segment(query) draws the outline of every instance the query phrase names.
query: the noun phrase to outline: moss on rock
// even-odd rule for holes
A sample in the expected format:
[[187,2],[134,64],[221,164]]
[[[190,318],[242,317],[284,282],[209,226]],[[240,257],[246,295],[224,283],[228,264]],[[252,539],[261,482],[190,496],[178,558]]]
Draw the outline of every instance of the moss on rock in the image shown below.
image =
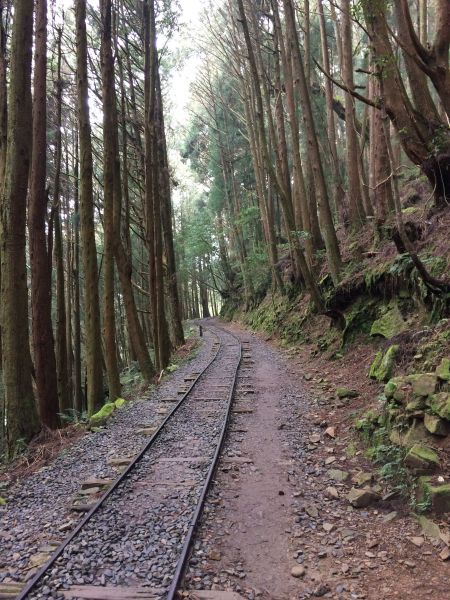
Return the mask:
[[435,393],[437,382],[437,378],[436,374],[432,373],[424,373],[420,374],[414,374],[409,376],[408,379],[412,386],[412,391],[415,396],[426,397],[431,395]]
[[372,323],[372,326],[370,331],[370,335],[373,336],[379,335],[387,339],[390,339],[406,330],[407,326],[397,305],[398,304],[391,304],[383,315]]
[[439,379],[443,381],[448,382],[450,381],[450,359],[448,358],[443,358],[440,364],[436,369],[436,374],[438,378]]
[[450,393],[446,392],[442,392],[431,395],[427,402],[430,407],[435,414],[443,418],[443,419],[450,420]]
[[116,408],[115,403],[109,402],[102,406],[102,407],[97,413],[93,414],[90,418],[89,423],[91,427],[98,427],[106,424],[107,421],[110,417]]
[[444,436],[448,435],[448,423],[443,419],[436,415],[425,413],[424,418],[424,425],[429,432],[434,435],[440,436]]
[[425,474],[434,472],[439,465],[439,458],[436,452],[430,448],[418,444],[411,447],[404,460],[406,466],[412,470],[417,474]]
[[114,404],[116,408],[120,408],[124,406],[126,404],[126,400],[123,398],[117,398],[114,403]]
[[336,389],[336,393],[338,397],[342,399],[347,398],[355,398],[359,396],[360,395],[358,391],[356,390],[351,389],[343,387],[341,387]]
[[393,368],[395,363],[395,359],[399,346],[394,344],[390,347],[383,356],[382,351],[378,352],[370,368],[369,377],[380,382],[388,381],[392,375]]

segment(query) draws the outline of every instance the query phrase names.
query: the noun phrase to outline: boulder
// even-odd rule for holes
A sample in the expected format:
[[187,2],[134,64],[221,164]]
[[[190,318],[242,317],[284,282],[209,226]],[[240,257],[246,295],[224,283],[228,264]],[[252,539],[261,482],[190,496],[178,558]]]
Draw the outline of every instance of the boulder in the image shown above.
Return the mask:
[[412,385],[412,389],[414,396],[425,397],[432,395],[436,391],[437,381],[437,377],[435,373],[426,373],[422,374],[413,374],[408,377],[409,381]]
[[106,424],[107,421],[110,417],[114,411],[116,407],[114,403],[106,403],[99,411],[91,416],[89,423],[91,427],[98,427]]
[[336,393],[338,397],[339,398],[343,399],[344,398],[355,398],[359,396],[360,395],[358,391],[356,390],[351,389],[343,387],[341,387],[336,389]]
[[328,477],[336,481],[346,481],[350,475],[349,472],[336,469],[332,469],[327,472]]
[[424,418],[424,426],[431,434],[439,436],[444,436],[448,435],[449,430],[448,423],[444,420],[438,416],[433,414],[425,413]]
[[443,418],[450,421],[450,393],[446,392],[440,392],[430,396],[428,399],[428,404],[431,408],[434,413]]
[[397,304],[391,304],[383,315],[378,319],[373,322],[370,333],[371,336],[379,335],[387,339],[390,339],[406,330],[407,325],[402,316]]
[[117,398],[114,403],[114,404],[116,408],[120,408],[124,406],[126,404],[126,400],[123,398]]
[[387,399],[393,399],[398,402],[401,403],[405,402],[412,392],[412,388],[408,376],[401,376],[390,379],[387,383],[384,388],[384,393]]
[[450,359],[448,358],[443,358],[440,364],[436,369],[436,375],[438,379],[446,382],[450,382]]
[[439,466],[439,457],[435,451],[427,447],[416,444],[411,447],[404,460],[405,465],[417,474],[425,474],[434,472]]
[[376,501],[380,500],[380,495],[369,487],[360,488],[352,488],[349,493],[347,497],[351,505],[357,508],[362,508],[367,507]]
[[409,401],[406,406],[405,409],[406,411],[411,412],[423,411],[426,407],[426,405],[425,398],[422,398],[418,397],[420,398],[415,398]]
[[430,500],[432,509],[434,513],[438,514],[442,514],[450,512],[450,484],[442,484],[444,485],[432,486],[428,486],[428,496]]
[[378,352],[370,368],[369,377],[380,382],[388,381],[391,377],[395,361],[396,354],[400,346],[394,344],[388,349],[384,355],[380,352]]

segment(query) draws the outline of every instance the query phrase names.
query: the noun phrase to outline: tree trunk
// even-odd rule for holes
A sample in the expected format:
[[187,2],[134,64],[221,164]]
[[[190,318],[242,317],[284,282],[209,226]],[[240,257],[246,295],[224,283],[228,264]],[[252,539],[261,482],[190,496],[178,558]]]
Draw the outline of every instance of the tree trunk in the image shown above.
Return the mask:
[[63,245],[61,225],[61,189],[60,181],[62,154],[62,137],[61,133],[62,119],[62,89],[63,83],[61,77],[61,48],[62,30],[58,30],[57,47],[58,51],[57,62],[56,97],[56,107],[55,174],[53,200],[54,223],[55,233],[54,256],[56,267],[56,288],[57,294],[56,321],[56,358],[57,382],[60,412],[64,413],[72,405],[69,390],[68,359],[67,324],[65,297],[65,279],[63,257]]
[[104,398],[103,387],[101,333],[98,285],[97,254],[95,240],[94,209],[93,200],[93,167],[91,133],[88,96],[87,47],[86,24],[86,0],[75,0],[77,58],[77,81],[78,103],[80,158],[80,210],[81,232],[81,248],[85,285],[85,353],[87,377],[87,412],[91,414],[101,407]]
[[8,128],[5,177],[1,194],[1,218],[0,222],[1,258],[2,334],[3,358],[3,378],[7,425],[7,453],[13,455],[20,440],[28,441],[39,429],[39,422],[32,388],[28,325],[28,302],[25,248],[26,208],[27,186],[30,164],[32,116],[31,89],[31,66],[33,23],[33,0],[15,0],[14,5],[14,18],[12,34],[10,66],[10,82],[8,104]]
[[[114,196],[116,192],[114,182],[116,168],[120,172],[115,140],[117,133],[116,97],[114,85],[114,60],[112,50],[112,5],[111,0],[101,0],[100,4],[101,20],[101,61],[102,83],[103,125],[103,139],[104,161],[103,173],[104,211],[104,259],[103,263],[104,279],[104,334],[105,356],[109,395],[109,400],[113,401],[121,396],[121,387],[117,356],[116,327],[114,293],[114,246],[117,233],[114,222],[118,217],[114,213],[115,205]],[[119,179],[119,189],[117,193],[121,193]]]

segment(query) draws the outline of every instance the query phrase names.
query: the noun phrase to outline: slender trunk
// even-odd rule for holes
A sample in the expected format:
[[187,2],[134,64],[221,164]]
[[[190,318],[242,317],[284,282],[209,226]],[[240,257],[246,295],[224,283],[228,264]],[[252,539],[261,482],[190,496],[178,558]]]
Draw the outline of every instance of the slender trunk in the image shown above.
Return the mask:
[[301,56],[297,30],[295,24],[294,6],[292,0],[283,0],[286,18],[287,37],[291,46],[298,84],[301,103],[313,173],[321,226],[327,252],[328,264],[334,284],[338,282],[342,265],[339,247],[331,213],[323,168],[313,116],[311,102]]
[[67,325],[65,298],[65,279],[63,257],[63,245],[61,225],[61,187],[60,183],[62,154],[62,137],[61,133],[62,119],[62,89],[63,83],[61,77],[61,48],[62,30],[58,30],[57,46],[58,50],[57,61],[56,96],[56,111],[55,144],[56,148],[55,157],[55,172],[53,204],[55,236],[54,253],[54,258],[56,266],[56,288],[57,294],[56,321],[56,357],[57,379],[60,412],[63,413],[72,406],[69,391],[68,361]]
[[95,241],[94,209],[93,200],[93,166],[91,132],[88,97],[87,46],[86,23],[86,0],[76,0],[75,6],[77,56],[77,81],[80,157],[80,202],[81,244],[85,289],[85,353],[87,376],[87,405],[88,413],[92,414],[103,404],[103,387],[101,333],[98,284],[97,255]]
[[120,164],[117,159],[118,155],[116,147],[117,130],[116,97],[114,85],[114,61],[112,49],[112,0],[101,0],[100,4],[101,18],[101,61],[102,83],[103,123],[103,143],[104,157],[103,180],[104,204],[104,259],[103,263],[104,279],[104,334],[105,356],[109,395],[109,399],[113,401],[121,395],[121,387],[117,356],[116,325],[114,295],[115,290],[114,263],[114,246],[117,233],[114,222],[117,217],[114,213],[115,206],[114,194],[121,191],[119,182],[119,190],[115,190],[114,180],[117,168],[120,175]]

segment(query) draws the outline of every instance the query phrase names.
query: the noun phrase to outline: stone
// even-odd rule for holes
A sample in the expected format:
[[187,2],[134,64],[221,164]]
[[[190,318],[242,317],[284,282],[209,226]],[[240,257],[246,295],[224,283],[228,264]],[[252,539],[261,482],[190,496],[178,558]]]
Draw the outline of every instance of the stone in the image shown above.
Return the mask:
[[322,437],[318,434],[314,434],[310,436],[309,440],[310,442],[315,444],[320,442],[321,438]]
[[423,411],[426,407],[425,398],[421,397],[417,398],[415,398],[410,401],[406,404],[405,410],[408,412],[419,412]]
[[126,404],[126,400],[123,398],[117,398],[114,403],[116,408],[120,408],[124,406]]
[[450,393],[446,392],[440,392],[430,396],[428,399],[428,404],[431,408],[434,413],[443,418],[450,421]]
[[213,549],[209,551],[208,556],[209,559],[215,561],[220,561],[221,559],[221,553],[218,551]]
[[373,473],[369,472],[365,472],[359,471],[359,472],[352,476],[352,481],[358,485],[363,486],[368,483],[372,481],[373,477]]
[[327,473],[328,477],[333,480],[342,482],[347,480],[349,476],[349,472],[336,469],[330,469]]
[[335,527],[335,525],[330,523],[326,523],[326,522],[322,524],[324,530],[328,533],[330,533]]
[[307,507],[306,506],[305,512],[312,518],[316,518],[319,516],[319,512],[316,506],[312,505]]
[[439,465],[439,457],[435,451],[427,447],[416,444],[411,447],[404,460],[405,465],[417,474],[425,474],[434,472]]
[[450,358],[443,358],[440,364],[436,369],[436,376],[442,381],[449,382],[450,380]]
[[450,484],[444,484],[442,485],[433,486],[431,485],[426,485],[427,494],[430,501],[433,512],[438,515],[444,514],[450,512]]
[[448,422],[436,415],[425,413],[424,418],[424,425],[427,430],[432,434],[438,436],[445,436],[449,434],[449,429]]
[[360,508],[367,507],[376,501],[380,500],[380,495],[373,490],[369,487],[360,488],[352,488],[349,493],[347,497],[351,505],[356,508]]
[[410,540],[415,546],[420,547],[423,545],[425,540],[424,539],[422,536],[415,536],[411,538],[409,538]]
[[387,308],[383,315],[372,323],[370,334],[372,336],[381,336],[387,339],[390,339],[406,330],[407,324],[404,320],[402,315],[397,305],[398,304],[391,303]]
[[435,373],[426,373],[422,374],[414,374],[407,377],[412,385],[412,391],[415,396],[426,397],[432,395],[436,390],[437,381],[437,377]]
[[334,439],[336,436],[336,428],[331,426],[327,428],[324,433],[329,437]]
[[99,426],[105,425],[108,420],[111,416],[116,408],[114,403],[105,403],[99,411],[91,416],[89,422],[90,426],[98,427]]
[[325,492],[328,497],[334,499],[339,499],[339,495],[338,491],[335,487],[331,486],[330,486],[326,488]]
[[118,458],[114,458],[108,459],[107,464],[110,466],[119,468],[126,467],[130,464],[132,458],[128,457],[116,457]]
[[448,548],[444,548],[440,553],[439,555],[442,561],[446,561],[450,559],[450,549]]
[[351,389],[343,387],[340,387],[336,389],[336,393],[339,399],[347,398],[355,398],[359,396],[360,395],[358,391],[356,390]]
[[369,377],[380,382],[387,382],[391,377],[395,362],[395,358],[399,348],[399,345],[394,344],[383,354],[381,350],[377,353],[369,371]]
[[439,526],[425,516],[422,515],[417,518],[424,534],[431,538],[436,540],[440,540],[441,532]]
[[292,566],[291,573],[292,577],[297,578],[303,578],[306,572],[305,567],[304,567],[301,565],[297,565],[293,567]]

